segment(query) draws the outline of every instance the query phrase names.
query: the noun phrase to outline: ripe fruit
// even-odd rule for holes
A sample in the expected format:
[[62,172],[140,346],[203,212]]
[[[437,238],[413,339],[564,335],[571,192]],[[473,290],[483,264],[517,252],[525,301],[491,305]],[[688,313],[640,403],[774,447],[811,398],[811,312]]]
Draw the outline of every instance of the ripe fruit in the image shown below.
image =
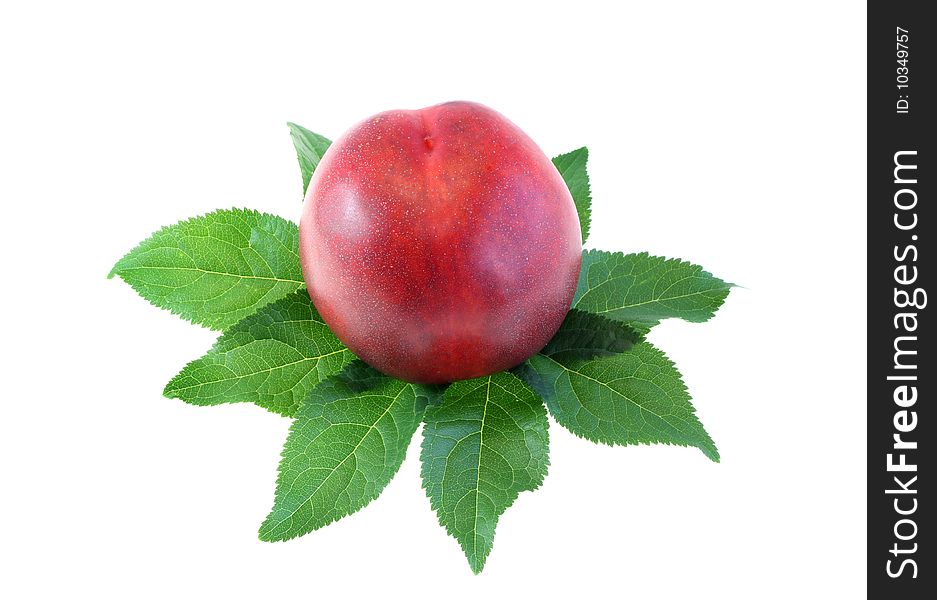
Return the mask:
[[451,102],[415,111],[401,110],[383,112],[354,126],[329,148],[310,181],[300,226],[300,256],[311,299],[332,331],[360,358],[382,372],[411,382],[442,383],[486,375],[513,367],[541,349],[556,332],[568,311],[576,288],[581,258],[581,232],[575,206],[563,179],[547,157],[526,134],[500,114],[474,102]]

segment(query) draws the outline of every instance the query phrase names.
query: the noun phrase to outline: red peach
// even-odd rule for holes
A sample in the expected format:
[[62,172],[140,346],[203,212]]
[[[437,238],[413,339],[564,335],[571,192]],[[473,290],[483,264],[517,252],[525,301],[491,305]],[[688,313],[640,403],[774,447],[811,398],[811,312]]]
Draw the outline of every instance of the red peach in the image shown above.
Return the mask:
[[329,147],[310,181],[300,226],[300,256],[309,294],[329,328],[359,357],[383,373],[411,382],[443,383],[486,375],[516,366],[542,348],[553,337],[568,311],[576,288],[581,259],[580,224],[570,192],[551,161],[525,133],[499,113],[477,103],[452,102],[417,110],[387,111],[360,122]]

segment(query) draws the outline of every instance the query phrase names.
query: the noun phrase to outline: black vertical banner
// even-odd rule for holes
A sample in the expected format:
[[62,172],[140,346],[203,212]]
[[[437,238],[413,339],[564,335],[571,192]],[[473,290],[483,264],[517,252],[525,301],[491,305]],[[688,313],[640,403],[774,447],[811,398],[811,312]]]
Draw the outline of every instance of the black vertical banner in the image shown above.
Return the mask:
[[871,1],[868,10],[868,152],[867,156],[868,210],[868,566],[869,598],[910,599],[933,597],[937,588],[937,566],[932,563],[934,496],[923,491],[934,488],[937,433],[933,404],[937,393],[937,361],[932,350],[936,335],[934,310],[929,305],[935,279],[934,238],[936,233],[934,209],[937,172],[932,111],[937,111],[934,83],[937,72],[934,50],[937,39],[937,21],[924,16],[929,2]]

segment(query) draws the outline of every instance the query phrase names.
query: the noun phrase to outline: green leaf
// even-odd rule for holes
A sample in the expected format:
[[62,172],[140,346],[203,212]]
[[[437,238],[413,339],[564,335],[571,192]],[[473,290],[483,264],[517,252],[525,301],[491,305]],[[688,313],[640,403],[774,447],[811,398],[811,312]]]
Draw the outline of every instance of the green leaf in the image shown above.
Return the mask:
[[585,146],[571,152],[553,158],[553,163],[565,181],[573,198],[577,211],[581,228],[582,243],[585,244],[589,234],[591,218],[591,200],[589,180],[587,170],[588,150]]
[[316,384],[340,370],[355,357],[331,332],[314,307],[305,289],[300,289],[285,298],[262,308],[227,330],[206,355],[190,363],[168,383],[164,391],[165,396],[198,405],[215,405],[223,403],[252,402],[280,415],[293,416],[303,400]]
[[303,405],[290,429],[279,467],[274,506],[258,532],[262,541],[283,541],[311,532],[360,509],[377,497],[400,467],[411,439],[419,424],[426,405],[426,397],[419,394],[416,386],[383,375],[359,361],[354,361],[340,374],[315,387]]
[[697,447],[712,460],[718,462],[720,453],[696,416],[684,383],[674,364],[659,350],[647,342],[642,342],[621,353],[588,358],[569,353],[537,354],[517,371],[543,398],[556,421],[577,435],[593,441],[613,445],[661,443]]
[[711,318],[724,301],[733,285],[716,278],[699,266],[676,259],[668,259],[643,253],[626,255],[595,250],[584,251],[578,285],[572,306],[576,308],[624,322],[636,330],[645,333],[665,318],[679,318],[693,322],[702,322]]
[[540,352],[549,356],[566,355],[584,358],[591,358],[597,356],[605,356],[626,351],[642,340],[643,336],[623,323],[611,320],[601,316],[571,308],[556,334]]
[[421,458],[423,485],[441,524],[459,541],[473,571],[480,572],[490,551],[498,518],[514,501],[521,491],[537,489],[546,475],[548,463],[548,422],[542,401],[518,378],[506,371],[491,376],[456,382],[447,389],[443,403],[426,410]]
[[322,157],[331,144],[331,141],[324,137],[294,123],[288,122],[290,133],[297,155],[302,177],[304,195],[307,190],[312,176]]
[[119,276],[150,302],[190,321],[214,329],[225,329],[264,306],[286,296],[304,285],[298,254],[298,230],[295,224],[279,217],[250,210],[229,209],[217,211],[163,228],[132,250],[115,265],[108,277]]

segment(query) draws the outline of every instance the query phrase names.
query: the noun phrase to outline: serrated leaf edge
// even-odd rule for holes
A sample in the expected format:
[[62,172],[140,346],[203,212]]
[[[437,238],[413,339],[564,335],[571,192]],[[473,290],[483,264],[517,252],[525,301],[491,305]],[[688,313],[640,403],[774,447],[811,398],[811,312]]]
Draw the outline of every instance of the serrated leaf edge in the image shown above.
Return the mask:
[[[619,251],[609,251],[598,249],[584,249],[582,254],[591,256],[596,255],[620,255],[624,257],[631,256],[638,258],[660,259],[667,263],[675,263],[679,265],[698,269],[698,275],[709,277],[721,283],[724,287],[717,287],[707,291],[725,291],[725,295],[715,300],[712,309],[704,319],[698,320],[681,317],[672,317],[668,319],[678,319],[687,322],[700,323],[709,321],[722,306],[732,288],[739,287],[738,285],[724,280],[714,275],[698,264],[679,258],[671,258],[661,255],[653,255],[646,251],[634,253],[626,253]],[[596,288],[592,288],[574,299],[572,308],[603,317],[609,310],[600,312],[579,307],[578,304],[585,295]],[[614,309],[629,308],[660,301],[660,298],[644,302]],[[690,294],[668,298],[668,300],[688,297],[701,294],[701,291]],[[644,333],[629,321],[622,321],[630,326],[636,331]],[[657,320],[654,324],[647,327],[647,332],[661,321]]]
[[[223,331],[213,325],[193,320],[174,308],[159,305],[144,296],[137,285],[125,279],[120,273],[121,263],[143,246],[145,242],[158,235],[163,234],[170,229],[184,225],[188,225],[195,221],[220,213],[241,214],[253,217],[268,217],[281,220],[296,226],[295,223],[278,215],[246,208],[231,208],[227,209],[219,209],[178,221],[173,224],[164,226],[152,233],[126,253],[115,264],[107,275],[107,279],[111,279],[116,275],[133,289],[142,298],[154,307],[168,312],[192,324],[202,326],[215,331]],[[293,283],[305,286],[305,281],[299,280],[267,277],[245,276],[236,276],[242,278]],[[264,307],[275,302],[281,298],[275,297],[265,303],[257,306],[256,310],[241,319],[251,316]],[[231,274],[220,273],[198,269],[191,269],[199,271],[237,277]],[[289,250],[298,255],[298,248]]]
[[[350,512],[330,517],[330,518],[308,531],[279,537],[268,537],[264,536],[263,532],[266,528],[273,511],[265,518],[258,531],[258,538],[262,541],[271,543],[288,541],[308,534],[323,528],[337,521],[360,511],[380,496],[386,487],[371,494],[366,495],[360,507]],[[376,426],[391,410],[402,393],[411,387],[413,392],[416,396],[418,391],[412,384],[403,381],[404,385],[387,408],[375,422],[361,438],[359,442],[343,461],[330,473],[329,477],[357,450],[360,445]],[[284,446],[280,454],[280,459],[277,470],[277,483],[283,474],[283,470],[285,461],[286,444],[284,441]],[[293,434],[298,422],[301,417],[297,417],[290,426],[287,438]],[[391,471],[388,483],[392,480],[401,467],[406,456],[404,458],[396,468]],[[275,493],[274,508],[281,496],[278,485]],[[293,516],[300,509],[298,508],[292,512],[290,516]],[[285,520],[280,520],[274,527],[279,526]],[[355,364],[353,360],[346,368]],[[388,378],[397,381],[402,381],[388,376]],[[320,385],[329,379],[321,381]],[[341,375],[344,370],[335,376]],[[316,491],[325,483],[323,482]],[[306,505],[303,502],[300,507]]]
[[[583,157],[583,169],[586,174],[585,189],[586,187],[586,200],[583,212],[587,219],[584,224],[580,218],[581,241],[584,246],[591,232],[592,204],[592,198],[591,181],[588,174],[588,164],[589,152],[588,147],[583,146],[553,157],[551,161],[562,177],[564,175],[556,164],[556,160],[565,159],[569,157],[577,158],[580,153]],[[575,202],[575,197],[573,197],[574,204],[576,206],[578,218],[579,204]],[[573,192],[570,188],[571,197]]]
[[[648,347],[655,352],[671,366],[679,376],[679,390],[687,394],[688,399],[689,411],[696,419],[711,448],[711,453],[704,448],[693,444],[676,441],[632,441],[620,442],[603,435],[587,436],[568,427],[554,416],[549,402],[544,401],[551,418],[559,425],[577,437],[595,443],[615,447],[646,445],[667,445],[699,449],[708,458],[714,462],[719,463],[721,459],[718,449],[702,422],[698,417],[695,405],[691,402],[692,398],[681,374],[674,363],[665,353],[655,346],[645,341]],[[567,372],[576,374],[606,387],[609,386],[562,364],[548,355],[538,354],[554,363]],[[519,370],[518,376],[542,399],[541,395],[536,391],[536,386],[528,382],[528,371],[537,372],[533,367],[528,366],[524,369]],[[663,417],[644,407],[639,406],[640,410],[645,410],[663,420]],[[621,395],[619,391],[611,390],[617,395]]]
[[[430,495],[421,466],[421,486],[430,502],[431,508],[436,516],[439,524],[446,532],[448,536],[456,540],[468,560],[470,567],[475,575],[480,574],[483,569],[489,555],[484,555],[479,562],[477,552],[472,552],[470,558],[470,552],[466,542],[459,539],[450,528],[450,526],[441,519],[439,503]],[[512,506],[522,492],[534,492],[540,488],[549,472],[550,462],[550,454],[548,449],[544,464],[544,473],[539,479],[532,482],[532,487],[520,491],[502,513],[495,517],[490,551],[494,550],[494,540],[497,534],[497,525],[500,521],[503,514]],[[496,385],[509,395],[517,397],[502,386],[492,381],[494,373],[486,377],[487,382],[481,384],[467,393],[473,392],[483,385],[489,385],[489,392],[486,396],[486,402],[483,417],[487,414],[487,406],[490,396],[490,384]],[[473,528],[473,536],[476,540],[475,547],[478,548],[477,539],[478,500],[480,475],[476,476],[475,526]],[[535,397],[543,401],[539,394],[529,386],[526,382],[511,371],[501,371],[513,375],[532,392]],[[421,449],[420,458],[422,463],[424,459],[423,453],[430,451],[427,447],[428,441],[425,435],[421,441]],[[544,431],[546,447],[550,449],[549,430],[549,417]],[[480,431],[479,447],[483,439],[483,427]],[[480,459],[478,468],[480,472],[481,463]]]

